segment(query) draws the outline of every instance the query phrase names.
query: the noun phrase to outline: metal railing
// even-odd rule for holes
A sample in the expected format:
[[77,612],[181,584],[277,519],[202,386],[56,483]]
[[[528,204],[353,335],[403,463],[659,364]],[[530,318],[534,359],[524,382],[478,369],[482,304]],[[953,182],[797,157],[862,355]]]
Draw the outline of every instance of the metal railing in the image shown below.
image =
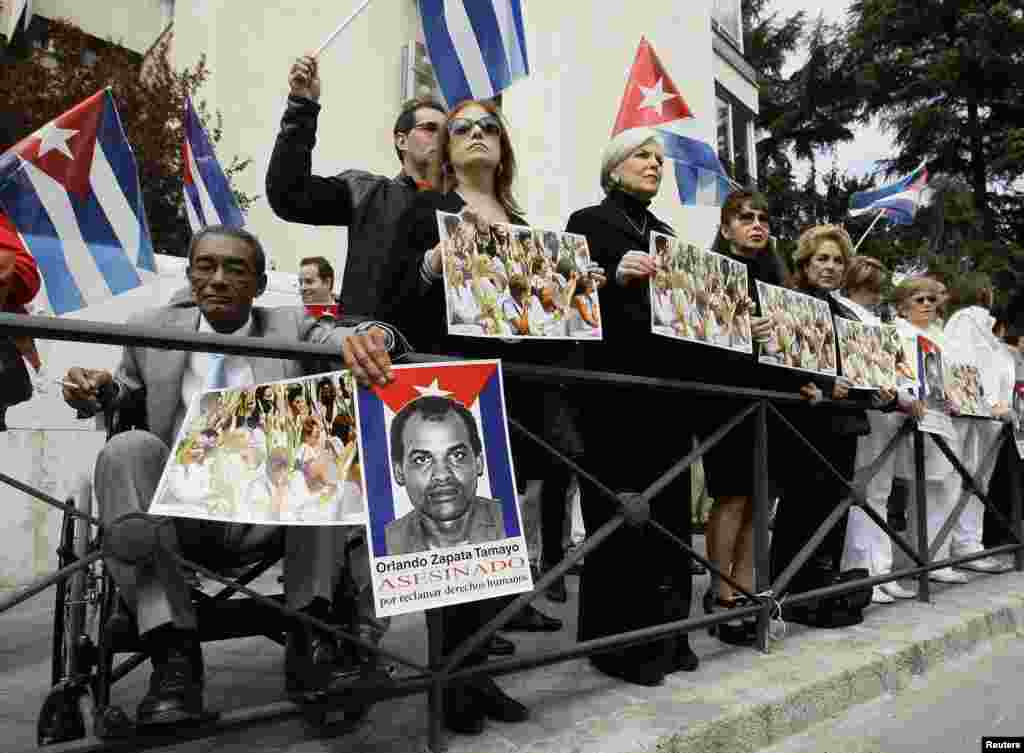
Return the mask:
[[[503,363],[503,371],[508,378],[566,385],[601,385],[718,397],[747,403],[637,495],[621,495],[511,417],[510,427],[590,483],[590,487],[617,506],[616,514],[535,583],[533,592],[521,594],[447,656],[441,655],[441,623],[435,610],[427,611],[431,637],[427,666],[389,651],[333,625],[292,609],[246,585],[173,552],[168,553],[179,564],[225,586],[225,593],[239,592],[292,619],[335,635],[338,639],[408,667],[413,675],[359,685],[335,699],[342,708],[355,691],[376,700],[427,692],[429,701],[429,748],[441,751],[442,694],[447,684],[481,674],[498,675],[548,665],[689,632],[743,617],[757,615],[757,648],[767,652],[769,624],[783,594],[791,605],[908,577],[918,577],[918,600],[930,601],[929,571],[1004,552],[1013,552],[1016,571],[1024,570],[1024,540],[1020,480],[1016,469],[1010,474],[1013,506],[1009,521],[941,437],[922,434],[908,418],[876,460],[847,480],[778,409],[777,405],[807,405],[798,395],[613,373],[593,372]],[[677,620],[581,642],[562,649],[460,667],[461,663],[552,584],[623,525],[650,526],[754,603],[748,606]],[[750,591],[650,516],[650,501],[748,417],[753,423],[755,589]],[[782,573],[772,580],[769,563],[769,511],[768,434],[769,420],[806,447],[819,463],[848,490]],[[330,348],[277,339],[203,334],[144,327],[0,314],[0,333],[95,343],[236,354],[287,359],[338,357]],[[914,566],[882,575],[789,595],[791,580],[852,506],[859,506],[910,558]],[[103,533],[102,548],[0,601],[0,614],[114,551],[128,557],[147,555],[146,547],[133,546],[142,535],[158,547],[160,520],[140,513],[125,516],[105,527],[99,520],[1,473],[0,480],[71,516],[84,519]],[[866,485],[906,439],[912,438],[918,512],[917,548],[911,547],[865,499]],[[259,708],[231,712],[200,728],[119,740],[88,739],[51,748],[62,751],[143,749],[215,733],[219,730],[302,713],[300,705],[284,701]],[[975,494],[1009,531],[1016,542],[972,555],[932,560],[971,496]],[[934,542],[927,542],[924,441],[933,441],[964,481],[964,491]],[[1004,441],[1014,441],[1007,426],[986,451],[978,476],[985,477]],[[828,401],[805,409],[819,412],[863,407],[856,403]],[[115,670],[115,679],[142,662],[137,654],[126,669]],[[410,361],[451,360],[440,357],[412,355]]]

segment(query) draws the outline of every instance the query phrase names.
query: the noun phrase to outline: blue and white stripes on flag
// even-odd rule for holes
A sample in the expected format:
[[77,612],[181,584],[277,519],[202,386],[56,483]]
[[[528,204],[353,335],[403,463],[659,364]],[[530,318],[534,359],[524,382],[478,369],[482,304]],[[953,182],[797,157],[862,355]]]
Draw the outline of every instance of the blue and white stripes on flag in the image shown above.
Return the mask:
[[520,0],[418,0],[428,53],[444,98],[451,108],[464,100],[492,98],[519,79],[530,74]]
[[714,149],[705,142],[663,129],[658,129],[665,149],[665,156],[673,161],[680,199],[684,205],[721,206],[730,192],[730,181]]
[[209,225],[244,226],[244,218],[225,174],[216,158],[211,141],[194,109],[190,98],[186,96],[183,154],[183,188],[186,211],[193,234]]
[[98,92],[0,155],[0,205],[14,224],[41,271],[48,307],[57,315],[72,312],[134,288],[146,281],[146,272],[155,273],[154,253],[143,203],[135,157],[125,135],[110,89]]
[[922,193],[927,186],[928,176],[926,164],[922,163],[915,171],[895,183],[877,190],[858,192],[851,196],[849,212],[852,216],[871,214],[884,210],[886,218],[894,224],[911,224],[922,201]]

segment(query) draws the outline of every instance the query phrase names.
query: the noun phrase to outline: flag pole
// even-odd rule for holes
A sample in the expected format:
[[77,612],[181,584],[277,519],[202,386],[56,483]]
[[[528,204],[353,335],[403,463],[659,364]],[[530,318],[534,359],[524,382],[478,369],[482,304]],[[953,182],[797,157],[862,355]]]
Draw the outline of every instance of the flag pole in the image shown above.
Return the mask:
[[364,1],[340,24],[312,55],[313,58],[318,58],[322,53],[348,25],[350,25],[361,12],[370,4],[371,0],[362,0]]
[[875,216],[872,222],[858,241],[854,248],[853,253],[856,254],[858,249],[880,218],[882,217],[886,210],[882,207]]

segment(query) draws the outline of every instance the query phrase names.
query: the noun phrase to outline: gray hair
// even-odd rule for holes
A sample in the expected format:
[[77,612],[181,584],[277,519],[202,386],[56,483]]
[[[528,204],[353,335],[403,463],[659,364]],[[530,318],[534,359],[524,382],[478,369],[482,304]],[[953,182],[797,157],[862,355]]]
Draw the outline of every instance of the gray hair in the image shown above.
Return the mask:
[[640,127],[626,130],[614,137],[605,148],[602,157],[602,163],[600,177],[600,184],[606,194],[617,186],[617,181],[612,178],[612,172],[635,151],[642,146],[651,142],[662,143],[657,131],[652,128]]

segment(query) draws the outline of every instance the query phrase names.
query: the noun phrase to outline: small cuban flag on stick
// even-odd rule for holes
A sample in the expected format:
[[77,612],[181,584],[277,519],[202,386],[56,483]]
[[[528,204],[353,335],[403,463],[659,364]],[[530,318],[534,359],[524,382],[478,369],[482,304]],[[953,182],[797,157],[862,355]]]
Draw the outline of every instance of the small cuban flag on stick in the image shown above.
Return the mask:
[[94,94],[0,155],[0,207],[9,217],[42,273],[47,305],[57,316],[78,310],[141,285],[155,269],[153,248],[145,213],[135,157],[125,135],[111,92],[107,89]]
[[529,74],[525,34],[520,0],[418,0],[428,53],[443,95],[451,108],[464,100],[493,98],[517,80]]
[[657,127],[664,143],[666,157],[673,160],[680,199],[684,205],[703,205],[720,206],[730,191],[730,186],[740,187],[726,173],[714,149],[700,136],[698,120],[665,69],[649,42],[642,37],[636,54],[612,133],[613,137],[624,131],[639,127]]
[[185,108],[183,155],[183,187],[186,211],[193,234],[208,225],[245,226],[244,217],[225,174],[216,158],[211,141],[190,100],[186,95]]
[[929,176],[925,162],[909,175],[889,185],[879,189],[854,193],[851,197],[849,212],[853,217],[874,213],[874,219],[856,245],[855,250],[859,247],[878,221],[884,216],[893,224],[909,225],[913,223],[917,211],[924,202]]

